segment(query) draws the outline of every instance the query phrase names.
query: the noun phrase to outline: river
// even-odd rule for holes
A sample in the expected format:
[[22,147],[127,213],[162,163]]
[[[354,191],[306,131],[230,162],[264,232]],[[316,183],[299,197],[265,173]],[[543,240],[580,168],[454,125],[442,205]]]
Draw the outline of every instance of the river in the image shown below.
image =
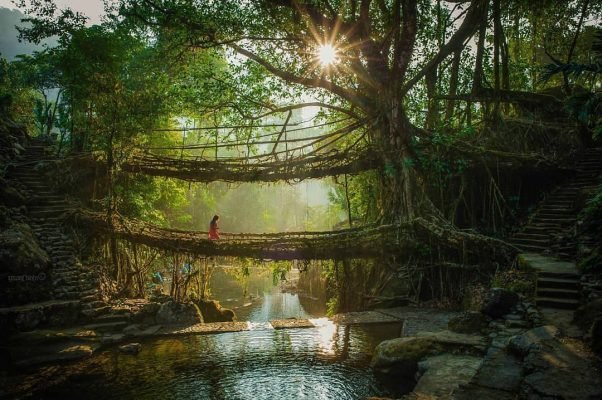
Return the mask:
[[[73,366],[67,377],[35,394],[35,398],[138,399],[208,399],[212,400],[333,399],[363,399],[369,396],[397,396],[402,389],[389,386],[375,377],[368,367],[374,347],[382,340],[399,336],[401,324],[391,324],[367,326],[336,326],[324,318],[325,305],[316,305],[316,296],[309,294],[305,300],[297,294],[283,291],[281,285],[294,279],[295,272],[288,273],[287,282],[273,282],[270,271],[256,270],[247,278],[237,279],[224,271],[215,272],[212,282],[212,295],[225,305],[235,308],[239,319],[251,321],[252,330],[243,332],[173,338],[151,339],[142,342],[142,351],[136,356],[122,354],[114,348],[105,349],[90,359]],[[306,329],[273,330],[268,323],[269,319],[290,318],[312,318],[319,327]]]

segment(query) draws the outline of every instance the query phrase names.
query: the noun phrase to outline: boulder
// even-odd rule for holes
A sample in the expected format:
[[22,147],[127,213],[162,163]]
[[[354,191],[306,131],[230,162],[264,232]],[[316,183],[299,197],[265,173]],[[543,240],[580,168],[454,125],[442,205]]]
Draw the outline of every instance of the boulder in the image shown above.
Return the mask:
[[89,343],[83,344],[78,341],[64,340],[66,341],[37,344],[31,344],[23,346],[14,346],[9,349],[11,360],[15,366],[26,368],[42,364],[54,364],[65,361],[73,361],[89,357],[101,346],[97,343]]
[[203,321],[207,323],[212,322],[231,322],[236,320],[234,311],[230,309],[222,308],[218,301],[212,300],[200,300],[196,302],[201,312],[203,319]]
[[18,207],[26,203],[25,197],[16,189],[8,184],[4,179],[0,178],[0,203],[6,205],[10,207]]
[[448,323],[448,329],[453,332],[462,333],[476,333],[480,331],[482,326],[486,322],[485,317],[482,313],[473,311],[469,311],[461,314],[457,316],[450,319]]
[[455,355],[446,353],[441,355],[430,357],[419,363],[419,367],[421,374],[420,378],[414,389],[414,394],[418,395],[418,398],[433,399],[442,399],[449,398],[449,394],[459,386],[467,384],[475,374],[481,364],[482,358],[468,355]]
[[37,327],[44,322],[46,318],[43,309],[32,309],[18,313],[17,313],[14,319],[14,324],[15,328],[19,331],[30,331]]
[[535,350],[539,348],[543,342],[554,339],[559,336],[559,331],[557,327],[550,325],[546,326],[543,326],[532,329],[520,335],[515,336],[510,339],[508,345],[509,350],[518,355],[525,357],[531,350]]
[[385,373],[393,371],[405,377],[413,377],[417,371],[419,361],[430,355],[434,355],[443,351],[443,346],[427,337],[402,337],[381,342],[376,348],[371,363],[372,368]]
[[169,324],[194,324],[202,322],[202,321],[198,314],[197,309],[194,304],[188,303],[178,303],[173,301],[169,301],[162,304],[159,309],[156,316],[156,322],[159,324],[171,325]]
[[120,351],[127,354],[136,355],[140,352],[142,345],[139,343],[130,343],[125,345],[119,346],[119,351]]
[[510,312],[512,308],[518,303],[519,299],[517,294],[501,288],[491,288],[486,295],[482,311],[485,314],[497,319]]
[[594,351],[598,353],[602,353],[602,318],[597,318],[592,324],[588,333],[591,342],[591,346]]
[[421,333],[417,336],[399,338],[383,341],[376,347],[374,355],[371,362],[371,366],[380,372],[386,373],[391,372],[406,377],[413,377],[417,370],[419,361],[427,357],[447,351],[460,352],[470,354],[480,354],[485,350],[486,341],[483,337],[456,333],[445,331],[432,333],[428,332]]
[[160,303],[150,302],[140,306],[138,309],[133,312],[132,317],[132,321],[143,323],[147,323],[151,324],[155,322],[157,314],[161,307]]
[[602,299],[597,299],[583,305],[577,309],[574,313],[573,322],[585,330],[589,329],[592,325],[594,321],[598,318],[602,317]]
[[44,269],[49,264],[49,256],[40,246],[30,226],[22,223],[12,225],[7,229],[0,233],[0,260],[0,269],[4,272],[19,274],[25,274],[29,272],[38,272]]

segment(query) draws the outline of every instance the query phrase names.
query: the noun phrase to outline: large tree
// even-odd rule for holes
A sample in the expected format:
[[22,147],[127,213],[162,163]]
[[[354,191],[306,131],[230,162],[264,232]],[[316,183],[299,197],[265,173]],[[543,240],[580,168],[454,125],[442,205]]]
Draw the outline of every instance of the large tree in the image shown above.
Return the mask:
[[[223,46],[263,67],[269,74],[285,82],[291,88],[304,88],[309,95],[321,100],[325,108],[355,118],[369,128],[369,135],[375,150],[382,156],[385,167],[380,175],[380,207],[383,220],[389,222],[412,218],[425,203],[414,166],[411,141],[422,132],[409,118],[405,100],[410,90],[426,76],[437,71],[438,66],[452,54],[461,50],[486,18],[489,0],[476,0],[454,9],[461,14],[461,22],[448,23],[452,31],[435,51],[425,48],[427,41],[418,41],[422,30],[426,29],[434,8],[412,0],[376,1],[367,0],[333,1],[269,0],[246,2],[220,1],[192,1],[126,0],[121,3],[121,14],[138,19],[148,28],[158,27],[157,32],[177,32],[183,46],[198,47]],[[320,60],[320,52],[334,51],[333,60]],[[288,92],[280,95],[286,103]]]

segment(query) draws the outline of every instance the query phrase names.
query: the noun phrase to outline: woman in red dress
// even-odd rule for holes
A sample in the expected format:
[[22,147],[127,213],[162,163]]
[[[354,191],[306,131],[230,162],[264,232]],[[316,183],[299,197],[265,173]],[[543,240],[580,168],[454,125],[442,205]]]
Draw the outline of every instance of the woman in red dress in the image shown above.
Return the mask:
[[216,240],[220,239],[218,223],[219,217],[218,215],[214,215],[214,216],[210,223],[208,236],[210,240]]

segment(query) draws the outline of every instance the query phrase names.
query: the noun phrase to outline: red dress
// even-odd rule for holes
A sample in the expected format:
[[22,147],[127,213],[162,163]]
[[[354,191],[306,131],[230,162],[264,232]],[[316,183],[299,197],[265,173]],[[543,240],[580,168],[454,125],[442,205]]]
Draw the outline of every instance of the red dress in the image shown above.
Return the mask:
[[211,240],[216,240],[220,239],[218,225],[216,221],[214,223],[213,220],[210,224],[208,238]]

